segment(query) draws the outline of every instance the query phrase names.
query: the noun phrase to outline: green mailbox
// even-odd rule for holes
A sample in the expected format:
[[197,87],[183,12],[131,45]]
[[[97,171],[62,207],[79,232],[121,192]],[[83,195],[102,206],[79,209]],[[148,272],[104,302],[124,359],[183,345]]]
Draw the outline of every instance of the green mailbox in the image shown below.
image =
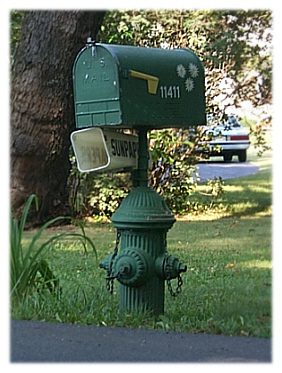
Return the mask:
[[75,61],[73,71],[76,127],[79,128],[112,126],[116,128],[136,128],[158,129],[173,127],[182,128],[205,124],[205,102],[204,69],[202,64],[198,57],[190,49],[165,49],[101,44],[90,42],[79,53]]

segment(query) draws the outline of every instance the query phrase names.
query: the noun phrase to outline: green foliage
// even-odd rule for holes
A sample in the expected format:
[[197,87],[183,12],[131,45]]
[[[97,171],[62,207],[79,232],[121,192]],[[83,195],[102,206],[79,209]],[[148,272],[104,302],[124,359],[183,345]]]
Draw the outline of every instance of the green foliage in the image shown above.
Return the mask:
[[97,219],[104,218],[108,219],[117,208],[122,200],[127,194],[130,189],[131,185],[130,175],[125,173],[108,173],[99,175],[95,173],[80,173],[77,168],[74,156],[71,156],[72,167],[68,182],[68,185],[71,191],[69,201],[73,214],[80,217],[87,216],[92,216]]
[[259,123],[252,123],[250,126],[250,133],[253,137],[253,145],[254,147],[257,151],[258,156],[260,156],[266,151],[270,150],[271,148],[267,139],[266,133],[267,131],[268,119],[266,122],[262,121]]
[[73,216],[83,216],[89,214],[89,207],[86,202],[88,197],[92,190],[93,182],[93,174],[84,173],[80,173],[77,167],[75,157],[73,153],[73,149],[71,147],[70,152],[70,158],[71,168],[68,180],[69,198],[69,203]]
[[130,185],[129,174],[105,174],[95,177],[95,183],[93,183],[93,189],[88,196],[88,203],[91,208],[94,215],[99,215],[103,217],[110,218],[110,217],[118,207],[122,200],[128,193]]
[[224,193],[224,189],[223,187],[224,183],[221,177],[215,177],[214,179],[210,180],[208,180],[207,184],[208,188],[208,192],[211,196],[215,198],[222,197]]
[[170,207],[174,212],[179,213],[186,211],[189,201],[189,197],[194,190],[196,184],[195,171],[195,167],[198,157],[195,153],[195,147],[196,141],[194,137],[193,141],[187,130],[163,130],[161,131],[151,131],[150,136],[150,146],[152,162],[152,166],[150,174],[150,185],[159,193],[163,196]]
[[10,266],[10,284],[12,297],[16,298],[20,298],[24,297],[35,289],[40,292],[46,289],[51,292],[55,292],[59,290],[59,282],[44,257],[46,250],[63,238],[71,237],[81,242],[86,252],[87,246],[91,247],[96,254],[96,250],[94,244],[86,235],[83,226],[81,226],[82,234],[74,233],[61,233],[50,237],[46,240],[42,242],[40,239],[44,231],[50,226],[67,219],[64,217],[58,217],[50,220],[41,226],[31,239],[27,247],[24,247],[23,242],[24,232],[29,212],[33,202],[38,209],[38,199],[32,193],[27,200],[24,206],[22,215],[18,221],[15,217],[11,219],[11,243]]

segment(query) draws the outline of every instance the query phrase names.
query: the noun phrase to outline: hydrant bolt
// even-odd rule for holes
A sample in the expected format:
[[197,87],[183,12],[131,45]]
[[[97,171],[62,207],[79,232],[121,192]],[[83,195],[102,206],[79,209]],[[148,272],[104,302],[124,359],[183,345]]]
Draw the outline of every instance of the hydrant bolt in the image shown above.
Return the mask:
[[122,266],[121,266],[119,270],[119,272],[121,275],[125,275],[130,274],[131,270],[131,268],[130,264]]

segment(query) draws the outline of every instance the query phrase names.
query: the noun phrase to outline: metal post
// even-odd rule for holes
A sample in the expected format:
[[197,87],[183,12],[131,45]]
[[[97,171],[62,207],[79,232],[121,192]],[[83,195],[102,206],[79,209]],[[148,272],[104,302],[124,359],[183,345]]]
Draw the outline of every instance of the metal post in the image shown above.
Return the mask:
[[148,143],[147,134],[148,130],[143,128],[138,131],[139,146],[138,153],[138,169],[133,171],[132,173],[133,185],[134,187],[141,186],[147,186],[148,184],[148,164],[149,158]]

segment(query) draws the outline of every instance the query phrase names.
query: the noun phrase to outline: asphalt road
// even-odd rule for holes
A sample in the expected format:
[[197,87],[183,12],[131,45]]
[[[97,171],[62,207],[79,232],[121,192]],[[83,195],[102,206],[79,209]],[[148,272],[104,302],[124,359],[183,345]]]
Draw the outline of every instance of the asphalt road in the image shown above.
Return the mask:
[[259,167],[249,162],[242,163],[238,162],[226,163],[222,161],[212,161],[202,162],[197,165],[200,181],[205,181],[208,179],[213,179],[220,176],[223,180],[233,178],[237,178],[246,176],[254,174],[258,172]]
[[180,362],[215,363],[258,362],[271,363],[271,340],[266,338],[232,337],[219,335],[197,334],[180,333],[141,329],[119,328],[113,328],[54,323],[27,321],[11,321],[11,362],[117,362],[133,362],[137,363],[144,362]]

